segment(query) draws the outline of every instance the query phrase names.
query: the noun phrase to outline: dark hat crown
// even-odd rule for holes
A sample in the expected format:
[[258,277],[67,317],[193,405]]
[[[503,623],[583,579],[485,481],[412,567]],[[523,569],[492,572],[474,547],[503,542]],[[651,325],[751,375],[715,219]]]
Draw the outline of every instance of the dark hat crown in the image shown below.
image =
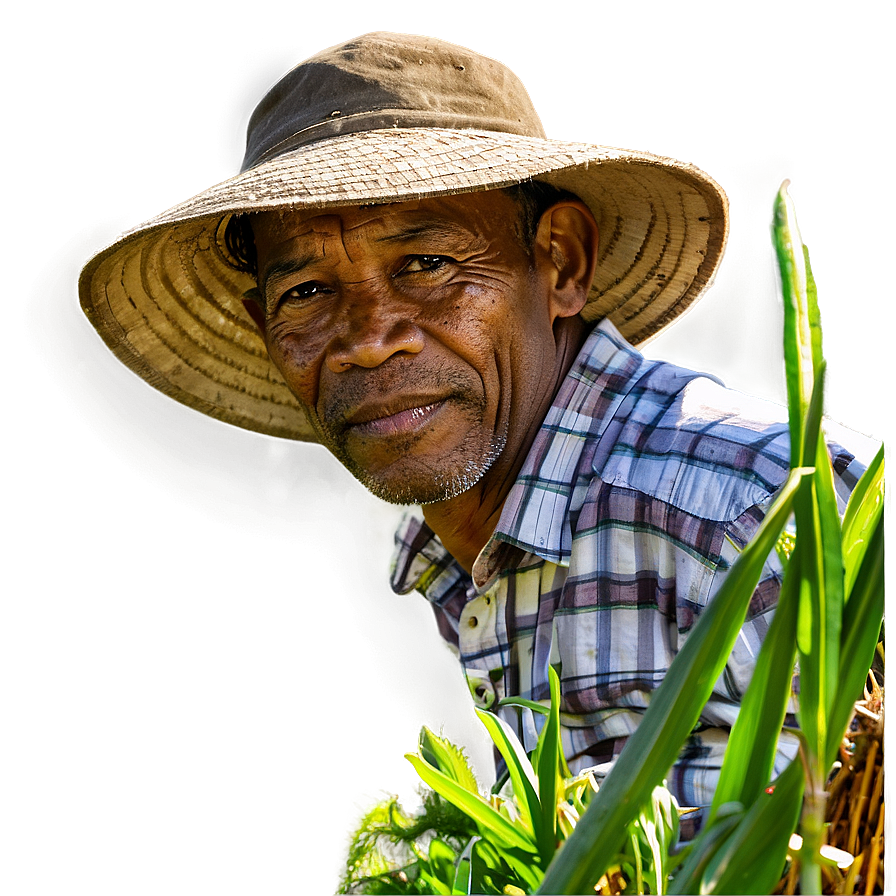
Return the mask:
[[243,170],[307,144],[343,134],[397,127],[417,127],[493,131],[543,138],[544,130],[523,84],[508,68],[497,61],[452,44],[432,38],[376,32],[323,51],[295,67],[268,92],[256,108],[249,123]]

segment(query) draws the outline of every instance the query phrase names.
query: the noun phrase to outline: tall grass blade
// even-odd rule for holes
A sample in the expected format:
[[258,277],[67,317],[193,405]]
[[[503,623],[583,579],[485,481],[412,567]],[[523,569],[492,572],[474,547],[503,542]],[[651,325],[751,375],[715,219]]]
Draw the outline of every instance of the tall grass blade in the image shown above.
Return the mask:
[[825,672],[824,711],[826,716],[830,707],[831,699],[837,688],[840,656],[840,638],[844,599],[842,538],[841,525],[830,457],[824,439],[820,436],[817,443],[816,471],[813,478],[813,488],[819,516],[819,533],[821,541],[822,582],[821,609],[824,627],[823,655],[822,659]]
[[754,671],[730,735],[707,825],[711,824],[722,804],[737,802],[749,807],[762,795],[772,776],[778,741],[790,696],[796,649],[795,636],[799,604],[800,575],[800,547],[798,543],[786,567],[777,607],[759,653]]
[[541,802],[541,823],[538,829],[539,835],[539,850],[547,865],[555,853],[557,842],[556,832],[558,788],[561,783],[560,772],[560,763],[562,753],[559,716],[560,696],[559,680],[556,671],[549,665],[549,679],[551,702],[551,711],[540,734],[537,749],[534,756],[539,785],[539,794]]
[[785,181],[776,199],[773,234],[781,279],[785,327],[785,368],[787,382],[792,464],[799,456],[803,465],[816,465],[812,479],[803,482],[794,501],[797,537],[802,575],[796,637],[800,656],[800,701],[798,716],[806,750],[805,773],[806,798],[802,807],[800,824],[804,845],[800,884],[805,893],[820,892],[821,885],[818,852],[823,836],[825,757],[827,752],[829,712],[837,686],[843,594],[841,534],[829,457],[819,428],[823,402],[824,363],[821,348],[820,321],[808,254],[802,244]]
[[[817,298],[817,288],[811,266],[808,248],[800,242],[800,247],[802,252],[806,279],[806,307],[805,311],[808,323],[812,362],[813,376],[817,381],[823,361],[821,321]],[[796,220],[795,211],[792,210],[792,216],[793,226],[799,236]]]
[[805,469],[792,471],[754,537],[734,563],[715,597],[710,601],[651,700],[643,718],[574,831],[547,870],[540,893],[586,893],[600,877],[622,844],[626,829],[650,796],[652,789],[663,780],[693,728],[729,656],[765,562],[790,514],[794,495]]
[[801,466],[803,457],[804,432],[803,425],[815,376],[815,364],[814,349],[819,341],[813,337],[808,306],[808,271],[792,202],[787,191],[789,182],[785,180],[778,193],[774,204],[773,225],[773,242],[777,257],[784,308],[785,373],[788,398],[789,424],[791,440],[791,467]]
[[[800,704],[798,714],[801,728],[805,736],[811,764],[815,766],[825,754],[831,702],[838,687],[841,619],[843,610],[843,593],[841,536],[829,460],[824,445],[819,442],[818,463],[809,490],[797,496],[797,549],[803,562],[802,597],[798,627],[798,644],[800,652]],[[824,771],[816,768],[817,776],[824,777]]]
[[802,244],[794,210],[785,182],[779,191],[774,208],[773,240],[778,260],[784,310],[784,343],[792,465],[819,465],[812,483],[804,483],[795,501],[798,541],[801,552],[802,577],[797,637],[801,658],[801,686],[800,719],[813,757],[823,752],[828,704],[836,680],[842,583],[838,579],[840,542],[835,503],[832,517],[830,510],[833,488],[828,455],[819,431],[823,406],[823,362],[820,323],[815,285],[807,252]]
[[854,489],[847,506],[842,526],[845,602],[842,619],[840,654],[839,685],[835,693],[830,713],[830,725],[826,755],[829,763],[834,761],[842,734],[849,720],[853,703],[859,693],[872,660],[884,611],[884,586],[883,549],[884,449],[882,445]]
[[858,568],[864,554],[870,536],[883,510],[884,492],[884,449],[882,445],[854,489],[847,506],[843,521],[842,533],[845,587],[848,602]]
[[829,715],[829,736],[824,756],[828,765],[834,762],[840,742],[849,720],[854,702],[859,696],[874,655],[884,611],[884,517],[878,514],[857,572],[851,594],[844,609],[841,635],[839,685],[834,695]]
[[798,821],[804,781],[801,763],[797,761],[791,763],[775,781],[773,794],[765,794],[750,807],[730,836],[708,864],[699,892],[722,894],[766,894],[773,891],[784,867],[789,838]]
[[701,882],[710,863],[732,834],[743,817],[743,807],[739,804],[728,804],[725,808],[688,848],[687,857],[667,889],[668,893],[677,896],[682,896],[701,892]]
[[[817,510],[812,489],[812,480],[808,477],[802,484],[794,503],[798,543],[802,543],[802,569],[800,591],[800,607],[797,631],[797,644],[801,653],[812,654],[814,597],[817,593],[821,570],[820,549],[820,535],[817,530]],[[805,410],[802,431],[802,464],[814,470],[823,414],[823,374],[816,379]],[[796,349],[785,345],[785,353],[793,355]]]

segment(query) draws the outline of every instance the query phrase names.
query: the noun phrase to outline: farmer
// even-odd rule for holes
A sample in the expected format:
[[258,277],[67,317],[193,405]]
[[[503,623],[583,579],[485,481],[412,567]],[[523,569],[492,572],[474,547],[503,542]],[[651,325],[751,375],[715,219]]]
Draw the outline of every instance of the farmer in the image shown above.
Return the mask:
[[[740,548],[749,541],[788,471],[789,447],[782,409],[727,390],[714,378],[643,358],[634,346],[666,327],[698,298],[719,265],[727,232],[726,196],[708,176],[690,165],[644,153],[548,140],[521,82],[496,61],[430,38],[376,33],[325,51],[294,68],[263,98],[250,120],[243,172],[129,232],[86,264],[80,283],[82,308],[117,356],[156,388],[203,413],[255,431],[323,444],[370,490],[387,501],[416,505],[399,530],[391,586],[400,593],[416,589],[431,603],[442,635],[456,650],[476,705],[492,709],[503,696],[547,699],[549,665],[561,675],[564,749],[573,770],[612,762]],[[770,557],[731,659],[667,783],[682,805],[703,806],[710,801],[724,748],[779,591],[780,567]],[[842,497],[854,484],[860,464],[833,442],[832,455]],[[532,712],[501,709],[530,749],[537,733]],[[795,741],[781,738],[780,763],[795,755]]]

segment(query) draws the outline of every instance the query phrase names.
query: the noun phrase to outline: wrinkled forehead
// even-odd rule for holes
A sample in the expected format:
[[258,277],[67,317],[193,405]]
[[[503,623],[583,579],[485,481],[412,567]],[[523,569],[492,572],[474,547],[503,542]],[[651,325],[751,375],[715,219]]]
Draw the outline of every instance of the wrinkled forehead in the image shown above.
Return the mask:
[[328,239],[380,242],[408,239],[421,234],[443,234],[447,236],[495,236],[512,228],[516,203],[503,190],[490,191],[429,198],[398,203],[316,209],[287,209],[267,211],[253,215],[252,225],[258,244],[269,246],[295,241],[317,242]]

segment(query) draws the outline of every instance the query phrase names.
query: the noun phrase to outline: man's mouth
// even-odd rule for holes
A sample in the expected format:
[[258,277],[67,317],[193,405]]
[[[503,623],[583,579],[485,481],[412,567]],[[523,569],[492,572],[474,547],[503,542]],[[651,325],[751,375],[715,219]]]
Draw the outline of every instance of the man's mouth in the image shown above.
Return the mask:
[[387,408],[366,410],[355,414],[347,421],[346,432],[360,437],[402,435],[412,434],[427,425],[445,405],[447,399],[440,399],[435,401],[405,408],[392,412]]

